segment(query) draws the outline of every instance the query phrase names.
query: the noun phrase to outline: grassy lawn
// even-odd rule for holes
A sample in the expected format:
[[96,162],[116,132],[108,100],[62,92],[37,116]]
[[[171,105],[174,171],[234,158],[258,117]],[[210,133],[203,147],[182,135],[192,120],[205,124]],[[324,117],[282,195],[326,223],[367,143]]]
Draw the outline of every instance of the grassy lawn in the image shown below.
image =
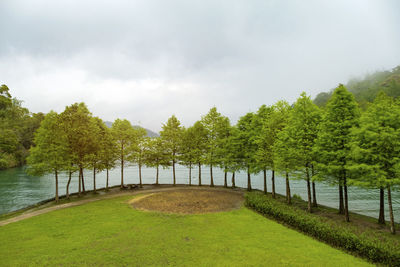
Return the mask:
[[139,266],[158,265],[218,265],[222,266],[243,265],[334,266],[361,266],[370,264],[281,225],[245,208],[233,211],[198,215],[178,215],[137,211],[126,203],[133,196],[124,196],[90,203],[80,206],[59,210],[0,227],[0,264],[5,266],[16,265],[24,266],[31,265],[61,265],[68,266],[72,265],[87,266],[134,265]]

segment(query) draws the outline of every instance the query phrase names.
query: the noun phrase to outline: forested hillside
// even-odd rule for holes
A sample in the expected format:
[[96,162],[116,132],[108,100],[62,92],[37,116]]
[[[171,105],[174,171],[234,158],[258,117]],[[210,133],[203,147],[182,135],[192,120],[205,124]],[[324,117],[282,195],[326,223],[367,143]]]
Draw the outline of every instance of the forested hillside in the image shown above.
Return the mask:
[[[365,108],[367,104],[373,101],[377,95],[379,91],[383,91],[389,96],[397,98],[400,94],[400,65],[389,71],[378,71],[372,74],[368,74],[362,79],[351,79],[346,85],[347,89],[354,94],[356,100],[360,105],[361,108]],[[319,106],[324,106],[332,95],[333,89],[328,92],[323,92],[318,94],[313,102]]]
[[[147,136],[148,137],[159,137],[159,134],[148,129],[137,125],[133,125],[134,128],[142,128],[146,130]],[[110,128],[112,127],[113,122],[108,121],[104,121],[105,125]]]
[[33,140],[34,133],[40,125],[40,123],[44,117],[44,113],[38,113],[34,114],[29,112],[29,110],[21,106],[22,101],[12,97],[7,86],[2,84],[0,87],[0,169],[3,169],[18,166],[24,164]]

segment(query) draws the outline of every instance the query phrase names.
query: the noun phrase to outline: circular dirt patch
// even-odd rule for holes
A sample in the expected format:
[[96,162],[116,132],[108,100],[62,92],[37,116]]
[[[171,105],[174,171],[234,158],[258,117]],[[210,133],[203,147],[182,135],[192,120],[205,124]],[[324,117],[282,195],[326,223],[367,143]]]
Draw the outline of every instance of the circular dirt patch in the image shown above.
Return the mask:
[[162,211],[160,212],[189,214],[214,212],[225,211],[240,208],[243,202],[243,194],[239,192],[228,191],[224,190],[190,189],[184,189],[185,190],[162,191],[164,192],[153,193],[134,199],[130,202],[133,207],[137,209],[143,210]]

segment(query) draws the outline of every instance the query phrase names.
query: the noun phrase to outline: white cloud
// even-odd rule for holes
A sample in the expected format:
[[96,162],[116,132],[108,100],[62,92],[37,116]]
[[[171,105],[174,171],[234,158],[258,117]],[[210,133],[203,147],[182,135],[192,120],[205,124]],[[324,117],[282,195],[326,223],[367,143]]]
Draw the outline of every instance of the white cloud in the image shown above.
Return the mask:
[[12,0],[0,2],[0,82],[8,85],[13,95],[25,101],[25,105],[34,112],[54,110],[62,111],[65,106],[80,101],[86,102],[92,112],[106,120],[122,117],[157,131],[170,115],[175,114],[187,127],[214,106],[234,121],[246,112],[255,110],[262,104],[271,104],[280,99],[294,101],[303,90],[314,96],[319,92],[329,89],[353,76],[380,69],[387,69],[400,64],[400,20],[396,12],[400,7],[397,1],[251,1],[81,1],[35,1]]

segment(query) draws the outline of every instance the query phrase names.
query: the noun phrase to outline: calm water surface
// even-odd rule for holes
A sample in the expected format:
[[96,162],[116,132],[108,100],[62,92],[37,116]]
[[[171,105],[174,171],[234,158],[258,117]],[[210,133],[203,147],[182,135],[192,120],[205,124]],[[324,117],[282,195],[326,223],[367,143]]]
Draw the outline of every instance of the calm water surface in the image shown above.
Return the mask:
[[[11,169],[0,171],[0,214],[6,213],[12,211],[31,205],[43,200],[54,197],[55,183],[53,175],[47,175],[40,177],[33,177],[26,174],[24,167],[20,167]],[[379,190],[367,190],[350,186],[349,191],[349,207],[351,211],[374,217],[378,217],[379,205]],[[337,188],[324,183],[316,183],[318,203],[328,206],[337,208],[338,198]],[[306,188],[306,182],[302,180],[291,180],[291,190],[292,194],[300,195],[303,199],[307,199]],[[138,168],[134,166],[124,168],[124,182],[129,184],[134,183],[138,183]],[[155,182],[155,169],[151,168],[142,168],[142,175],[143,183],[147,184],[151,184]],[[188,184],[188,169],[182,166],[176,167],[177,183],[182,184]],[[400,192],[393,192],[393,203],[395,220],[400,223]],[[167,184],[172,184],[172,169],[160,169],[160,183]],[[120,184],[120,169],[117,168],[110,171],[110,186]],[[247,188],[247,173],[236,173],[236,186]],[[263,179],[262,174],[252,176],[252,188],[263,190]],[[285,194],[285,180],[281,177],[277,176],[276,181],[276,191],[280,194]],[[224,173],[220,170],[214,168],[214,183],[217,185],[223,185]],[[92,172],[85,170],[85,188],[90,190],[93,189],[93,183]],[[106,179],[106,174],[103,172],[96,175],[96,188],[105,187]],[[65,194],[66,184],[68,179],[66,175],[61,175],[59,179],[59,189],[60,195]],[[209,168],[202,168],[202,184],[210,184]],[[78,179],[76,174],[72,179],[70,187],[70,192],[77,192],[78,188]],[[192,184],[198,184],[198,169],[192,169]],[[268,192],[271,189],[270,172],[268,172]],[[228,183],[231,184],[231,173],[228,176]],[[388,218],[387,210],[385,216]]]

